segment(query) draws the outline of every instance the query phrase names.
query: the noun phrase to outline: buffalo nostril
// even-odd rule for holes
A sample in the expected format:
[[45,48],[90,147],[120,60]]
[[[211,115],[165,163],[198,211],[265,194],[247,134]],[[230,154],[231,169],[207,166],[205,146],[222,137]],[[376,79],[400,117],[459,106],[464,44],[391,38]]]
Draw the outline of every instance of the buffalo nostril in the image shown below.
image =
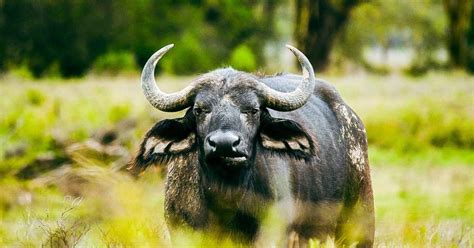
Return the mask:
[[237,138],[232,144],[233,147],[235,147],[239,145],[240,143],[240,137],[237,137]]
[[212,147],[216,147],[216,145],[215,141],[214,141],[210,138],[212,137],[208,138],[208,144]]

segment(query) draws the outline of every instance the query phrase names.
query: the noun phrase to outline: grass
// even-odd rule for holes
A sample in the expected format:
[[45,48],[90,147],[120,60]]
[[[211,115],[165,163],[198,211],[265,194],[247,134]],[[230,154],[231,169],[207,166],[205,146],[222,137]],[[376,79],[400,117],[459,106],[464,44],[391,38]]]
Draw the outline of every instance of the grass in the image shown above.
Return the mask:
[[[5,79],[1,81],[0,116],[0,246],[26,247],[71,245],[76,244],[83,247],[119,247],[126,246],[155,247],[169,246],[169,236],[163,219],[164,189],[163,172],[157,169],[150,170],[142,177],[135,179],[113,166],[124,162],[112,156],[105,157],[90,151],[84,152],[80,147],[73,152],[72,166],[63,167],[30,180],[21,180],[15,174],[39,156],[60,154],[72,144],[85,141],[110,129],[114,130],[126,123],[134,123],[134,128],[120,129],[119,139],[128,151],[134,151],[144,133],[157,119],[177,117],[181,113],[162,113],[151,108],[142,95],[137,77],[121,78],[89,78],[71,81],[51,80],[28,82]],[[361,75],[346,77],[328,78],[340,91],[343,97],[363,119],[368,131],[376,209],[376,242],[377,246],[440,247],[472,247],[474,243],[474,182],[471,177],[474,173],[474,104],[474,78],[461,74],[432,74],[422,78],[413,79],[397,76],[380,77]],[[186,234],[179,242],[183,245],[231,246],[229,242],[217,243],[212,240],[201,241],[197,234]],[[189,82],[189,78],[165,78],[159,80],[164,91],[172,91]],[[331,241],[324,243],[312,242],[310,247],[331,246]]]

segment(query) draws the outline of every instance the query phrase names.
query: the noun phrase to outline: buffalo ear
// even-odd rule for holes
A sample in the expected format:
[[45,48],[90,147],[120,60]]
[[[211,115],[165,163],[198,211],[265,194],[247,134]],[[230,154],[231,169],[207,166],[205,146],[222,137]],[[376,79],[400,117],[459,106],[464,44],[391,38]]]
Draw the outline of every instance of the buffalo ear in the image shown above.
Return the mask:
[[314,155],[314,142],[312,137],[304,131],[299,124],[291,120],[275,118],[271,117],[268,112],[262,120],[260,135],[261,145],[268,150],[275,152],[293,156],[298,158],[307,159]]
[[188,115],[182,118],[163,120],[157,123],[146,133],[145,137],[140,145],[138,152],[132,161],[131,161],[128,169],[135,173],[141,172],[151,165],[158,163],[165,163],[173,159],[186,154],[193,150],[195,147],[195,135],[192,121],[191,120]]

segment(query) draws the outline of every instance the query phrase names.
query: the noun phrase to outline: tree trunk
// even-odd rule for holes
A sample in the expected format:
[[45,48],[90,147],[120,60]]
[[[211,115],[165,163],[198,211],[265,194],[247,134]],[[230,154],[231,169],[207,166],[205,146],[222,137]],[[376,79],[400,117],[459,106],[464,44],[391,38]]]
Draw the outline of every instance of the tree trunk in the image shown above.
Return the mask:
[[342,1],[320,0],[295,0],[295,21],[294,36],[297,46],[308,58],[317,72],[326,69],[329,63],[329,56],[336,37],[346,24],[351,10],[361,0],[346,0]]
[[451,65],[455,67],[468,69],[469,60],[472,60],[474,45],[471,38],[470,40],[468,37],[469,30],[472,22],[471,16],[474,8],[472,7],[473,1],[471,0],[443,0],[444,6],[448,19],[447,47],[450,58]]
[[277,5],[279,0],[265,0],[263,4],[263,17],[264,15],[263,26],[265,28],[264,32],[267,38],[274,38],[275,34],[275,13]]
[[471,12],[470,23],[467,36],[467,51],[468,53],[467,58],[467,62],[466,67],[467,71],[474,74],[474,7],[471,7]]

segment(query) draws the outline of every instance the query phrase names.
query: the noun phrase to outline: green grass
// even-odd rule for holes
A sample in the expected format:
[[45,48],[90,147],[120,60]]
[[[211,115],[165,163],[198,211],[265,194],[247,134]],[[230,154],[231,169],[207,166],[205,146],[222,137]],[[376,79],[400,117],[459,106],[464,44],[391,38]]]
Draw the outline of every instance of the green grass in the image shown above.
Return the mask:
[[[134,151],[145,131],[158,119],[177,117],[183,113],[162,113],[151,108],[142,95],[138,77],[90,78],[70,81],[52,80],[28,82],[5,79],[1,80],[0,117],[0,246],[30,247],[77,243],[84,247],[135,246],[153,247],[170,245],[163,217],[163,173],[155,169],[150,170],[137,180],[125,173],[110,169],[114,160],[79,151],[74,153],[72,165],[61,174],[47,173],[33,180],[18,180],[14,174],[38,156],[47,153],[60,154],[65,146],[84,141],[104,129],[112,129],[127,120],[136,120],[136,127],[122,134],[127,151]],[[413,79],[396,76],[379,77],[364,76],[329,78],[340,91],[343,97],[358,113],[366,125],[369,137],[371,166],[376,207],[376,244],[382,246],[439,247],[474,246],[474,180],[474,130],[474,78],[461,74],[433,74],[422,78]],[[185,234],[179,244],[230,246],[229,242],[217,243],[211,238],[200,242],[201,236],[194,234]],[[161,78],[160,84],[165,91],[172,91],[189,82],[189,78]],[[332,246],[332,242],[322,243],[312,242],[311,247]]]

